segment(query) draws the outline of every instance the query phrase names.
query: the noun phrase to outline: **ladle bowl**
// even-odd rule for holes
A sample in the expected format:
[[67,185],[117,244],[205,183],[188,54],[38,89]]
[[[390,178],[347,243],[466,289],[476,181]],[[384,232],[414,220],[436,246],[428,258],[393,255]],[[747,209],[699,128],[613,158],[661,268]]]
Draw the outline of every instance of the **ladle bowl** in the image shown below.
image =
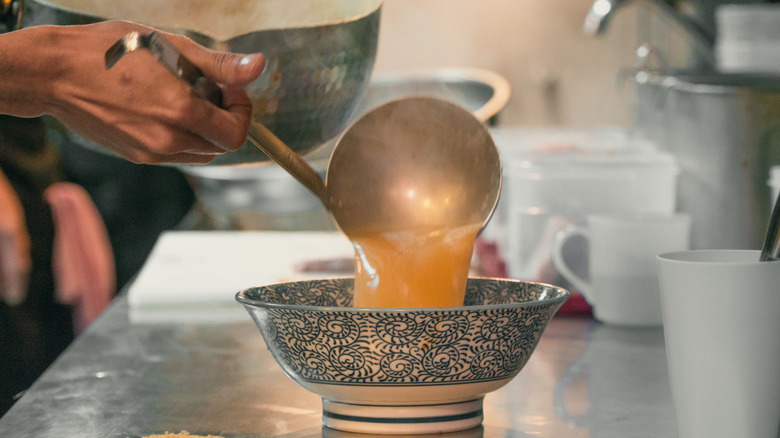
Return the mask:
[[326,183],[329,209],[338,225],[345,234],[387,232],[425,228],[432,229],[486,223],[497,203],[501,184],[501,167],[497,149],[486,126],[465,109],[449,101],[431,97],[410,97],[390,101],[368,112],[349,126],[339,139],[329,161]]

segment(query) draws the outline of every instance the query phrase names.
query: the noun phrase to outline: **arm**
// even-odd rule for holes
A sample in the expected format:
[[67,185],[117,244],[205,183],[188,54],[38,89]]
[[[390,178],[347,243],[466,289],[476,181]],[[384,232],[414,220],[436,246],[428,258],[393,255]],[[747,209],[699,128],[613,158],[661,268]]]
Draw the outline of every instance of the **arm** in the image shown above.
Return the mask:
[[137,31],[148,33],[151,29],[129,22],[107,21],[86,26],[38,26],[0,35],[0,113],[24,117],[51,115],[78,134],[115,151],[130,161],[148,163],[174,162],[189,163],[207,163],[216,155],[240,147],[245,139],[251,114],[251,104],[243,88],[259,76],[266,63],[262,55],[244,55],[208,50],[184,37],[164,34],[170,41],[208,76],[223,86],[223,108],[219,108],[196,96],[188,86],[169,72],[148,53],[141,51],[129,55],[110,70],[105,70],[104,53],[111,45],[128,32]]

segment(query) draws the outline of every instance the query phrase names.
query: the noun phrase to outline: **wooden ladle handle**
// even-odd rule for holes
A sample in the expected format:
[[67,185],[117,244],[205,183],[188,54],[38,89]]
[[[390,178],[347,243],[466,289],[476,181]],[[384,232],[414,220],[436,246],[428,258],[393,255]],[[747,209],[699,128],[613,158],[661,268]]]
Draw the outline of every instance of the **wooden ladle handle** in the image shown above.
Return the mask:
[[277,137],[261,123],[253,119],[250,124],[249,130],[248,139],[307,188],[309,190],[320,199],[326,209],[330,210],[329,199],[325,185],[323,180],[317,172],[296,153]]

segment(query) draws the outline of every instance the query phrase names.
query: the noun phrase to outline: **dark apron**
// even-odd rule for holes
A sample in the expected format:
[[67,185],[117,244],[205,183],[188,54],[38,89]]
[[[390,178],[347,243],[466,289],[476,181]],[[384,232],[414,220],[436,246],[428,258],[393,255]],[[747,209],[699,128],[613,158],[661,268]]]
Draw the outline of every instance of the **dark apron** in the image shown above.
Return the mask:
[[67,346],[74,339],[70,308],[55,301],[54,294],[54,284],[51,263],[52,246],[54,231],[51,211],[43,196],[45,189],[53,183],[64,180],[64,173],[59,153],[46,139],[45,129],[41,119],[21,119],[0,114],[0,167],[16,192],[24,209],[27,229],[30,235],[32,267],[27,298],[22,304],[12,307],[0,302],[0,417],[10,407],[16,395],[27,388]]

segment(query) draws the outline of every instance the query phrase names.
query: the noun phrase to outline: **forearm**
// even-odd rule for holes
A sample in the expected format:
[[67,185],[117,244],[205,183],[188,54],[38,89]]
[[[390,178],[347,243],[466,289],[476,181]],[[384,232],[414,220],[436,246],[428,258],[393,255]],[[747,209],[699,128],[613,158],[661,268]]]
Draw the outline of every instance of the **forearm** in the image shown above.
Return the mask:
[[22,117],[33,117],[48,113],[53,104],[52,91],[60,72],[58,68],[61,64],[60,60],[64,54],[58,43],[63,28],[54,26],[39,26],[0,35],[0,113]]
[[187,84],[165,69],[151,54],[140,52],[127,57],[108,71],[105,66],[105,51],[130,31],[151,32],[151,28],[123,21],[106,21],[88,25],[58,26],[38,26],[0,35],[0,113],[22,117],[50,115],[83,137],[114,150],[131,161],[149,163],[169,162],[192,163],[207,163],[216,155],[240,147],[244,142],[252,109],[251,103],[243,88],[258,77],[264,67],[264,58],[259,54],[251,56],[211,51],[186,38],[168,34],[164,35],[172,42],[208,76],[223,86],[223,99],[221,107],[212,104],[196,95]]

